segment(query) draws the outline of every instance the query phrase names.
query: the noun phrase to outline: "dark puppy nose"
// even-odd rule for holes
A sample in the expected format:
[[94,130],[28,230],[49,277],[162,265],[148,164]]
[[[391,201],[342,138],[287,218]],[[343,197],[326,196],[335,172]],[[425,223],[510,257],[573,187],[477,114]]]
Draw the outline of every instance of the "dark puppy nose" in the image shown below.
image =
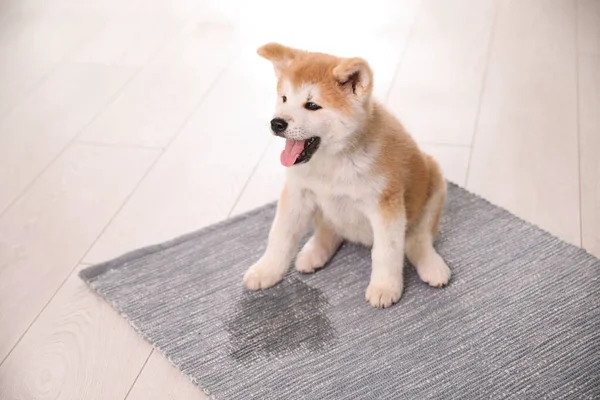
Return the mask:
[[274,133],[279,134],[277,133],[281,133],[285,131],[288,125],[286,121],[284,119],[280,118],[275,118],[271,120],[271,127]]

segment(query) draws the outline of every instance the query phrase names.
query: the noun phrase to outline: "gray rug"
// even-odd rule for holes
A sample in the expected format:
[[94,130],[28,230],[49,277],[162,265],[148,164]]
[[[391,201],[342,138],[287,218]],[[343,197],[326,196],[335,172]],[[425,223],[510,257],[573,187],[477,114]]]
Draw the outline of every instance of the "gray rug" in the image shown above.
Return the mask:
[[386,310],[375,310],[363,300],[370,273],[370,257],[368,249],[345,244],[327,267],[313,275],[302,276],[292,270],[283,283],[262,293],[243,290],[242,273],[262,254],[274,212],[273,204],[164,244],[138,250],[106,263],[83,270],[79,275],[192,381],[216,399],[539,399],[600,399],[600,260],[566,243],[450,183],[437,247],[454,272],[449,287],[436,290],[419,281],[414,269],[406,268],[406,288],[400,303]]

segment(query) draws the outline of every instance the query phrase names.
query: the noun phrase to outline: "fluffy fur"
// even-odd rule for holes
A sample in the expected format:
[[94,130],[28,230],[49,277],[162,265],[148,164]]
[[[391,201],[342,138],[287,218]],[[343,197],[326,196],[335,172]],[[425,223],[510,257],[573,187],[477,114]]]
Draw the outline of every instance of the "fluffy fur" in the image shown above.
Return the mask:
[[[435,160],[422,152],[397,119],[372,97],[373,73],[367,62],[360,58],[341,58],[326,54],[303,51],[270,42],[258,49],[258,54],[272,62],[278,82],[275,118],[286,120],[288,126],[281,136],[299,141],[317,136],[321,138],[320,146],[309,161],[287,168],[286,184],[281,194],[265,253],[245,274],[243,279],[247,288],[254,290],[269,288],[282,280],[295,256],[295,268],[302,273],[311,273],[324,266],[345,239],[371,247],[372,269],[370,281],[366,290],[366,299],[373,307],[389,307],[400,299],[403,289],[403,260],[406,255],[423,281],[435,287],[441,287],[449,281],[451,272],[433,246],[446,193],[446,183]],[[298,243],[313,222],[314,234],[297,255]],[[309,100],[323,107],[317,110],[309,110],[304,107]]]

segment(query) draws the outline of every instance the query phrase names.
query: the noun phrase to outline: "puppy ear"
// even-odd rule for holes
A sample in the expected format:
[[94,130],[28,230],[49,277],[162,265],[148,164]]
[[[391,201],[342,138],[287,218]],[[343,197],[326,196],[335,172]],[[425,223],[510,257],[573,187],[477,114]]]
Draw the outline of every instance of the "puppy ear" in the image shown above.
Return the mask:
[[285,46],[278,43],[272,43],[268,43],[258,48],[257,51],[258,55],[272,62],[277,77],[279,78],[284,70],[296,59],[304,53],[303,51]]
[[373,87],[373,73],[367,61],[361,58],[344,58],[333,70],[333,74],[339,85],[353,93],[361,96],[370,93]]

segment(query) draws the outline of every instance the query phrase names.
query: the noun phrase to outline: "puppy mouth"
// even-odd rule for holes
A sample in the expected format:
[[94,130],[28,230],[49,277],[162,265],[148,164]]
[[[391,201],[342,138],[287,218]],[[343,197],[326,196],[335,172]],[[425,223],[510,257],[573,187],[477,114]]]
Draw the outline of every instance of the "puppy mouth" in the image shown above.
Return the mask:
[[282,152],[280,158],[281,164],[287,167],[308,162],[319,147],[321,139],[318,137],[312,137],[305,140],[298,140],[286,139],[286,143],[285,148]]

